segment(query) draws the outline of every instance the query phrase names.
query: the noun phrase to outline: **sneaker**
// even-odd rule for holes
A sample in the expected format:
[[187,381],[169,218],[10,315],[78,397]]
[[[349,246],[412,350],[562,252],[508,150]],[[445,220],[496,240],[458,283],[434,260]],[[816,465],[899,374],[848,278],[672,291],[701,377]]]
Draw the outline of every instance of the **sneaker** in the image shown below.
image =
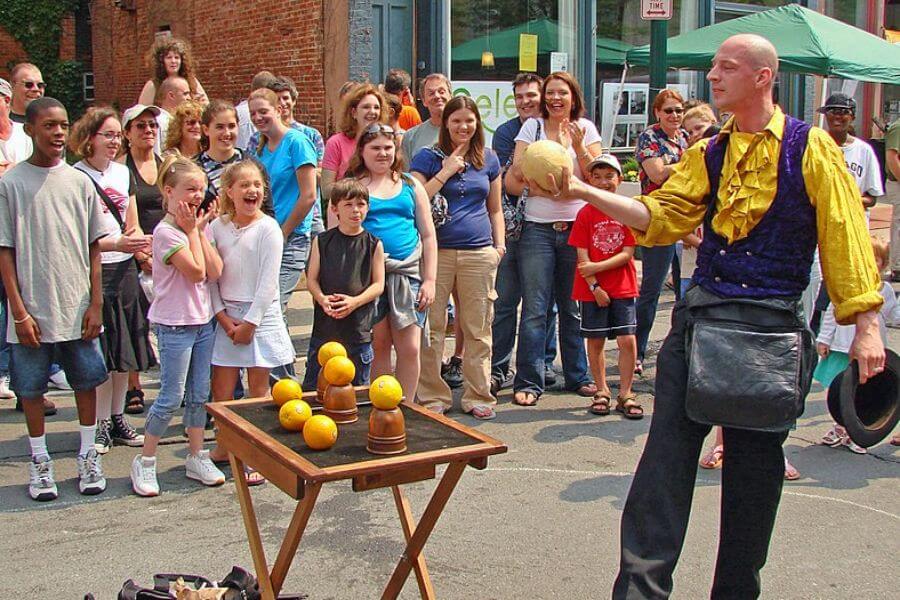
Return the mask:
[[90,449],[86,455],[81,455],[77,456],[77,469],[79,480],[79,490],[82,495],[96,495],[102,493],[106,488],[106,480],[102,471],[101,457],[96,449]]
[[0,399],[16,399],[15,393],[9,388],[10,379],[8,375],[0,376]]
[[846,436],[846,433],[841,426],[835,424],[827,433],[822,436],[821,441],[822,444],[827,446],[834,447],[840,446],[844,437]]
[[54,374],[49,377],[49,386],[64,391],[71,391],[72,389],[68,382],[64,371],[60,370]]
[[557,373],[551,365],[545,365],[545,386],[552,386],[556,384],[557,380]]
[[33,457],[28,465],[29,473],[29,485],[28,489],[30,497],[34,500],[39,501],[48,501],[58,499],[58,492],[56,484],[54,480],[53,465],[52,461],[49,456]]
[[[44,416],[53,416],[58,412],[55,404],[51,401],[46,398],[43,398],[43,402]],[[21,401],[17,399],[15,407],[15,410],[19,412],[24,412],[24,410]]]
[[98,419],[95,436],[94,447],[97,452],[102,455],[108,453],[112,446],[111,427],[111,421],[107,419]]
[[156,457],[144,457],[139,454],[133,460],[131,470],[131,479],[133,490],[137,495],[145,497],[158,496],[160,492],[156,471],[157,462]]
[[111,425],[110,434],[113,442],[117,444],[133,447],[139,447],[143,445],[144,441],[144,435],[138,433],[122,414],[111,416]]
[[867,449],[860,446],[853,442],[849,435],[844,435],[840,443],[844,446],[848,448],[851,452],[862,455],[867,454]]
[[462,358],[454,356],[450,358],[442,375],[444,380],[450,388],[457,388],[463,386],[462,365]]
[[202,450],[198,455],[188,454],[185,462],[186,476],[191,479],[197,480],[207,486],[216,486],[225,483],[225,475],[215,465],[209,457],[209,450]]

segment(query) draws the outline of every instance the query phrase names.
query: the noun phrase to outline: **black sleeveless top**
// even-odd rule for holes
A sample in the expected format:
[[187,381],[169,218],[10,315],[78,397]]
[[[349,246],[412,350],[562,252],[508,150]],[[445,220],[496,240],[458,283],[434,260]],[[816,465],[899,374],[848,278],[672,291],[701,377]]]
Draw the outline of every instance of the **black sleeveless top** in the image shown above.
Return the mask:
[[[162,204],[162,194],[157,185],[147,183],[141,176],[130,152],[126,156],[126,165],[132,174],[136,187],[136,200],[140,227],[145,234],[151,234],[156,226],[166,214]],[[161,166],[162,162],[159,156],[154,155],[158,172]]]
[[[379,242],[370,232],[364,232],[355,236],[344,235],[337,227],[320,234],[317,238],[320,261],[318,281],[324,294],[340,293],[352,296],[360,295],[371,283],[373,255]],[[334,319],[326,315],[319,304],[315,302],[312,337],[322,341],[339,341],[346,345],[352,345],[370,342],[372,332],[375,309],[374,301],[356,309],[343,319]]]

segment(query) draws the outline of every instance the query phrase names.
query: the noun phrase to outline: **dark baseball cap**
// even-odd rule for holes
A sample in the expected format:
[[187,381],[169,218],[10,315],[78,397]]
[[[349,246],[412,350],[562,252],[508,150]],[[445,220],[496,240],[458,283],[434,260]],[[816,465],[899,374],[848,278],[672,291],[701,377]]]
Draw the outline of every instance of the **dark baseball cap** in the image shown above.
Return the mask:
[[829,96],[826,101],[824,106],[818,109],[817,112],[824,113],[833,108],[843,108],[855,113],[856,109],[856,103],[854,99],[842,93],[836,93]]

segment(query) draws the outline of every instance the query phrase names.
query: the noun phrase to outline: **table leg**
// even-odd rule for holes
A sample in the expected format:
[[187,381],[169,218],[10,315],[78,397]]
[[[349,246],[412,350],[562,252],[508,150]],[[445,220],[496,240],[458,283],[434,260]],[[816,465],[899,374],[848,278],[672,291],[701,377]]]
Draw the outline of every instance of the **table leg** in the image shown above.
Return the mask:
[[275,562],[271,575],[272,588],[277,595],[280,591],[301,540],[321,488],[322,483],[311,483],[305,486],[303,499],[298,503],[291,520],[283,542]]
[[[408,543],[415,531],[416,527],[415,523],[409,503],[399,486],[392,486],[392,490],[396,506],[398,511],[406,542]],[[424,554],[421,551],[416,558],[413,567],[415,571],[421,597],[426,600],[433,600],[435,597],[433,586],[426,565]]]
[[242,461],[231,453],[229,457],[245,528],[257,577],[259,583],[262,600],[275,600],[276,595],[273,589],[269,574],[268,567],[249,488],[244,477],[244,465]]
[[437,487],[410,539],[382,595],[382,600],[395,599],[397,598],[424,546],[448,500],[467,465],[465,461],[450,463],[445,473]]

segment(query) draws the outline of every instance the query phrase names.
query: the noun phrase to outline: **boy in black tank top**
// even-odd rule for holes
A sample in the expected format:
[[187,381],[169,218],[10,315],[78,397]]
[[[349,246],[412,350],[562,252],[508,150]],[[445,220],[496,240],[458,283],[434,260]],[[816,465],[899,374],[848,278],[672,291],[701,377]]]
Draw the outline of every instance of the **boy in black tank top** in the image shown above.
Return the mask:
[[312,335],[309,344],[306,373],[303,384],[303,389],[315,389],[319,368],[317,357],[319,346],[330,341],[337,341],[343,344],[356,367],[355,385],[368,384],[373,353],[371,343],[375,312],[375,302],[383,293],[385,281],[385,257],[382,242],[361,227],[369,208],[369,191],[357,180],[345,179],[333,184],[330,196],[330,210],[337,216],[338,226],[319,235],[312,241],[307,270],[307,287],[315,302]]

